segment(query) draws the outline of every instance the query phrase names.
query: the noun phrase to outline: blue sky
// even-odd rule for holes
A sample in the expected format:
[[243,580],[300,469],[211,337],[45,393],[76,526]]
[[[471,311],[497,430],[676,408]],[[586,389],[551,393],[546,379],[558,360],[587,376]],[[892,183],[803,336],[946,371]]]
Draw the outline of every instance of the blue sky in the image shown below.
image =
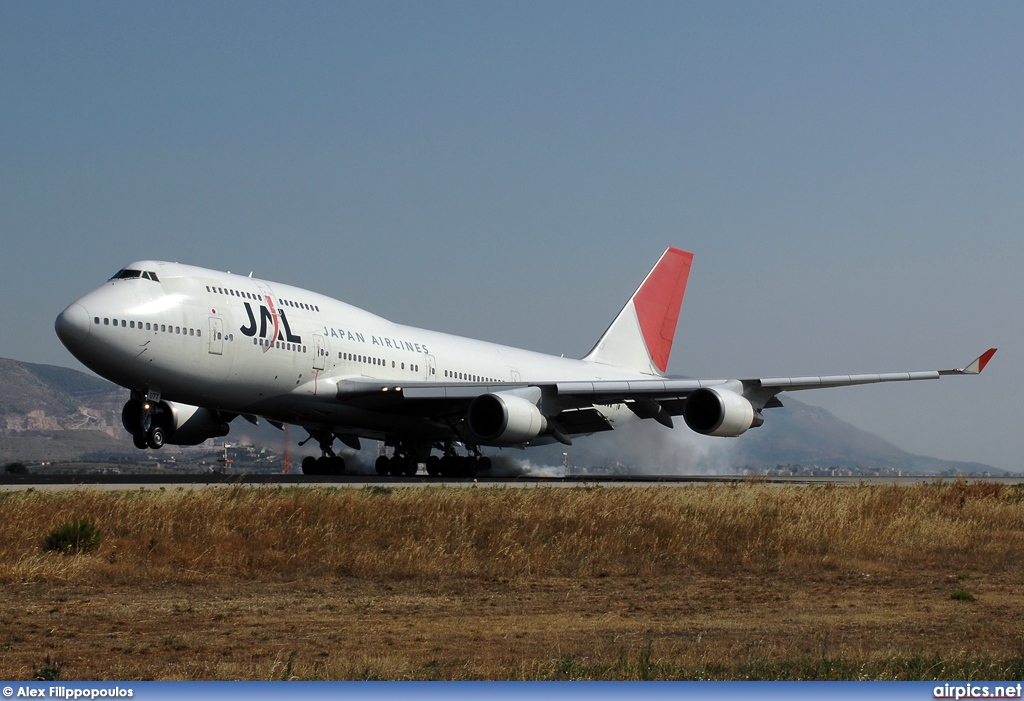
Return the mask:
[[407,323],[568,355],[584,355],[665,247],[674,244],[697,254],[669,372],[719,377],[938,369],[966,363],[992,344],[1001,351],[981,378],[803,393],[799,396],[915,452],[1024,470],[1017,398],[1022,387],[1021,264],[1024,259],[1024,6],[1020,3],[600,3],[596,2],[432,3],[63,3],[5,2],[0,6],[0,290],[5,300],[0,356],[78,367],[52,332],[56,313],[132,259],[178,260],[303,285]]

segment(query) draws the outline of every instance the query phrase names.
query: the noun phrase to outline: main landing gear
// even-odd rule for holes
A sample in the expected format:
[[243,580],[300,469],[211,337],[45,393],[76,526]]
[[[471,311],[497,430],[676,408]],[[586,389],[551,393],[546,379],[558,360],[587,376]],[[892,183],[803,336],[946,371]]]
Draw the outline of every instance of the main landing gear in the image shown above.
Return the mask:
[[427,463],[427,471],[430,476],[453,477],[474,477],[481,472],[491,470],[491,459],[481,455],[473,455],[461,456],[451,453],[440,457],[432,456]]
[[378,475],[392,475],[397,476],[401,475],[412,476],[416,475],[420,463],[429,460],[431,447],[430,442],[412,442],[397,440],[387,442],[395,446],[392,457],[385,455],[380,455],[375,462],[375,470]]
[[442,456],[429,455],[429,446],[417,455],[399,442],[392,457],[382,455],[376,459],[375,468],[378,475],[413,476],[417,473],[420,462],[425,462],[427,474],[433,477],[472,477],[491,468],[491,459],[481,455],[475,446],[471,446],[474,454],[467,456],[458,456],[450,443],[446,445]]
[[302,461],[301,468],[304,475],[339,475],[345,473],[345,462],[343,458],[335,454],[333,450],[334,434],[328,431],[313,431],[307,439],[299,443],[300,447],[315,437],[322,452],[321,457],[306,456]]
[[392,457],[382,455],[377,458],[375,464],[375,470],[378,475],[400,475],[413,476],[417,473],[419,464],[413,456],[396,454]]

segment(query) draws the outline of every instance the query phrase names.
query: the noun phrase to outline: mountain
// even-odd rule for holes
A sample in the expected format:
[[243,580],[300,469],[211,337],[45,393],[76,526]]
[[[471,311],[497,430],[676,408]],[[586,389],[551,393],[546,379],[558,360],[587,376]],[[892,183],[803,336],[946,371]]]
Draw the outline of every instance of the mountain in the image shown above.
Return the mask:
[[0,358],[0,461],[23,460],[32,462],[77,459],[87,454],[110,452],[120,455],[135,449],[121,425],[120,412],[126,398],[126,392],[106,381],[78,371],[60,367],[27,363]]
[[736,438],[721,438],[698,435],[686,428],[681,417],[674,417],[675,429],[670,430],[650,421],[630,423],[615,430],[575,441],[572,446],[545,446],[521,454],[532,466],[569,464],[603,472],[628,472],[646,474],[763,474],[773,472],[808,475],[839,468],[842,474],[1003,474],[1002,470],[979,463],[952,461],[909,453],[879,437],[838,418],[827,410],[803,403],[783,394],[784,407],[765,410],[765,424]]
[[792,464],[870,468],[894,468],[912,472],[1001,472],[995,468],[980,463],[952,461],[912,454],[873,434],[840,419],[825,409],[803,403],[790,396],[783,396],[785,408],[765,410],[766,420],[763,426],[742,436],[739,453],[743,464],[758,467],[768,467],[781,464]]
[[[495,461],[499,467],[512,471],[571,463],[579,469],[650,474],[736,474],[743,471],[763,472],[783,466],[807,468],[850,468],[862,471],[874,469],[932,474],[1001,472],[987,465],[949,461],[910,454],[878,437],[841,420],[829,412],[783,395],[785,407],[766,411],[766,424],[735,439],[711,438],[692,433],[676,417],[677,429],[669,430],[652,421],[633,422],[617,430],[575,440],[573,446],[541,446],[526,451],[502,450]],[[135,449],[120,420],[121,409],[128,396],[127,390],[77,370],[0,358],[0,462],[19,460],[26,462],[117,459],[150,460],[156,455]],[[282,433],[267,426],[256,427],[236,419],[228,441],[234,444],[264,446],[276,452],[282,448]],[[360,454],[347,459],[369,468],[376,456],[376,443],[366,442]],[[161,458],[211,451],[210,445],[193,448],[166,446],[160,454]],[[315,451],[311,444],[304,450],[292,446],[294,462]],[[293,442],[305,437],[303,429],[292,429]]]

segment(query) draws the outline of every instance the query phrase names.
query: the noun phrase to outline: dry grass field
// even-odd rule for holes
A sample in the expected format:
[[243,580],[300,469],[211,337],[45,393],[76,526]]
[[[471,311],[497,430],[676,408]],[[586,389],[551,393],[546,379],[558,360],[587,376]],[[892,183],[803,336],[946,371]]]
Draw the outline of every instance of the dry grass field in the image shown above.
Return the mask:
[[[954,679],[1019,679],[1024,677],[1024,488],[964,482],[907,486],[795,487],[756,483],[661,488],[391,489],[246,488],[120,492],[8,492],[0,494],[0,678],[127,679]],[[103,536],[92,550],[65,553],[45,550],[46,539],[62,523],[86,517]]]

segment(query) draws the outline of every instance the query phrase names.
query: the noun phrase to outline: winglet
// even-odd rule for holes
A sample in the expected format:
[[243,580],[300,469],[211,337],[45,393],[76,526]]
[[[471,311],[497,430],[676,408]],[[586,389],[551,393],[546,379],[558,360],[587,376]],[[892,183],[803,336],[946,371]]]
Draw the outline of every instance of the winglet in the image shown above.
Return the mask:
[[997,348],[991,348],[974,360],[965,367],[961,369],[939,371],[939,375],[979,374],[982,372],[996,352]]

